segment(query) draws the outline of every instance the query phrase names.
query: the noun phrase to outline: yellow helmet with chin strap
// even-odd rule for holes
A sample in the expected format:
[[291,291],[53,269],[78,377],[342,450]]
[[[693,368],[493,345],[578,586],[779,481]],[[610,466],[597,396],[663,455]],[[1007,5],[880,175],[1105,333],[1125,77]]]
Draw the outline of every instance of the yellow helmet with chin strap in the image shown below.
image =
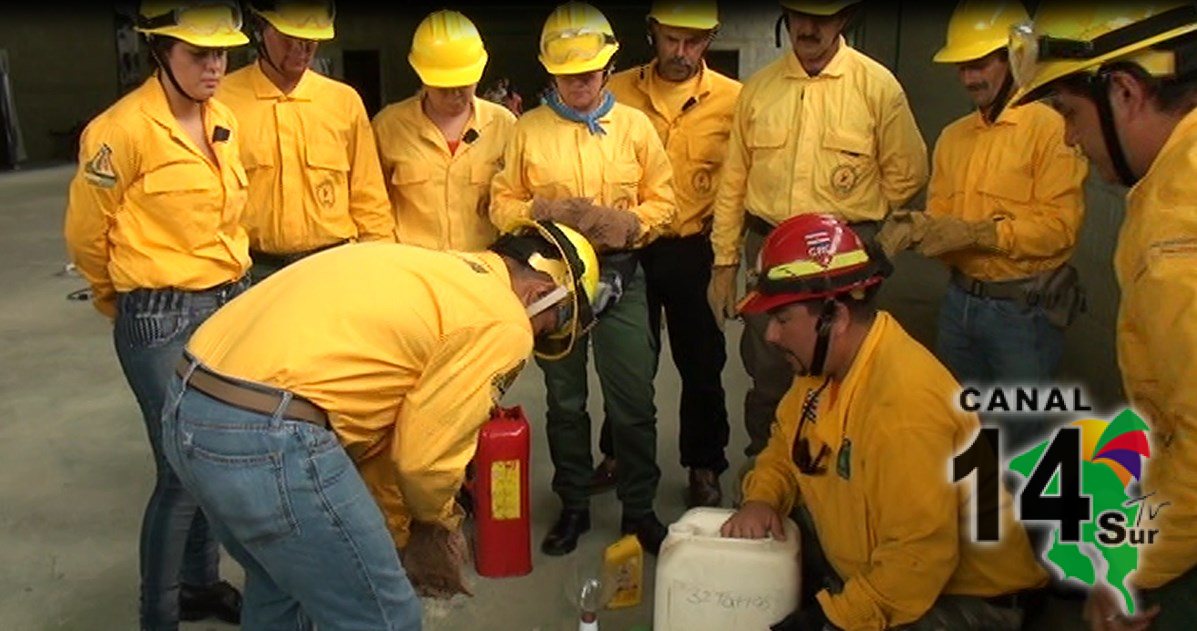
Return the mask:
[[331,1],[307,0],[256,0],[250,3],[250,9],[263,20],[282,34],[294,38],[313,41],[324,41],[333,39],[334,35],[335,4]]
[[546,221],[519,220],[514,230],[500,237],[490,248],[494,252],[507,256],[549,276],[556,286],[554,290],[527,307],[529,318],[551,309],[557,311],[557,324],[551,331],[537,338],[534,345],[535,354],[542,359],[553,360],[562,358],[571,351],[576,340],[587,333],[595,321],[600,301],[599,265],[594,248],[580,233],[562,224]]
[[606,68],[619,46],[609,21],[599,10],[583,2],[570,2],[559,6],[551,13],[544,24],[540,38],[539,61],[551,75],[569,75],[587,73]]
[[448,88],[467,86],[477,84],[481,78],[488,61],[488,55],[479,32],[474,24],[464,15],[456,11],[441,10],[430,14],[421,21],[414,34],[408,60],[425,86]]
[[1035,20],[1013,27],[1009,41],[1011,66],[1019,90],[1014,103],[1022,103],[1044,97],[1053,82],[1080,73],[1094,75],[1106,65],[1117,62],[1135,63],[1154,77],[1174,76],[1183,68],[1192,73],[1195,60],[1191,51],[1188,59],[1178,59],[1174,45],[1184,36],[1197,32],[1197,5],[1187,2],[1113,2],[1102,0],[1080,3],[1069,0],[1048,1],[1036,11]]
[[135,30],[148,36],[171,37],[201,48],[231,48],[249,43],[248,37],[241,31],[242,15],[239,5],[234,1],[203,0],[189,1],[182,0],[168,1],[147,0],[140,4]]
[[939,63],[960,63],[979,59],[1008,46],[1011,28],[1029,20],[1029,15],[1019,0],[963,0],[955,9],[949,21],[945,45],[936,52],[932,61]]
[[719,26],[719,20],[716,0],[656,0],[652,5],[648,16],[649,20],[667,26],[700,30],[716,30]]

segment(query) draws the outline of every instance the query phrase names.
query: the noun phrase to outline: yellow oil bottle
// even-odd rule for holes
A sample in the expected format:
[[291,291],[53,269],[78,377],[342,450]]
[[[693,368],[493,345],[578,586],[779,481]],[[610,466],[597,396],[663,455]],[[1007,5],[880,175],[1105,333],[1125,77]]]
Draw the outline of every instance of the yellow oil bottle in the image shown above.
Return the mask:
[[611,595],[606,608],[616,609],[636,606],[641,602],[643,581],[643,550],[636,535],[627,535],[606,548],[604,555],[604,582],[611,587]]

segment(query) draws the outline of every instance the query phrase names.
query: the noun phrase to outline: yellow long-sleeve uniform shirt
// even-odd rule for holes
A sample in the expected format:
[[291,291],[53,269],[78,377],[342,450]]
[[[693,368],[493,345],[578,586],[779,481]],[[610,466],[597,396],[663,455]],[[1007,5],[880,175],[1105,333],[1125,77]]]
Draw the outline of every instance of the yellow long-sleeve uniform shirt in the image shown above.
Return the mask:
[[504,166],[493,180],[490,213],[493,223],[502,231],[511,231],[517,218],[530,218],[533,196],[551,200],[578,196],[592,198],[596,204],[628,210],[636,214],[640,221],[640,232],[634,247],[643,247],[668,230],[676,215],[676,208],[669,159],[651,123],[644,113],[617,102],[599,121],[606,134],[591,134],[583,123],[566,121],[545,105],[529,111],[517,121],[512,138],[505,153]]
[[839,595],[823,590],[816,596],[832,624],[847,630],[878,629],[909,623],[921,617],[942,593],[990,597],[1046,584],[1048,574],[1036,563],[1025,530],[1014,522],[1010,496],[1003,492],[1001,542],[990,544],[972,544],[972,493],[964,483],[953,486],[949,478],[953,456],[969,446],[979,429],[978,419],[955,408],[959,386],[946,369],[886,312],[877,316],[843,382],[830,385],[818,399],[817,416],[802,429],[813,458],[826,444],[825,473],[802,475],[793,463],[792,452],[805,398],[821,385],[822,377],[798,378],[780,403],[770,439],[744,483],[745,501],[764,501],[786,515],[799,500],[810,510],[821,545],[831,566],[846,581]]
[[244,220],[253,249],[274,254],[306,252],[344,241],[394,240],[392,219],[369,121],[361,98],[352,87],[308,70],[289,94],[284,94],[265,75],[256,62],[225,77],[217,96],[235,112],[245,136],[241,144],[242,157],[249,176],[249,200]]
[[1197,388],[1197,319],[1192,308],[1197,299],[1197,112],[1191,112],[1178,124],[1145,175],[1127,194],[1127,208],[1114,257],[1114,268],[1121,292],[1116,343],[1124,390],[1133,407],[1149,422],[1152,451],[1142,483],[1143,494],[1157,493],[1148,500],[1152,507],[1170,501],[1151,522],[1144,515],[1142,527],[1160,529],[1154,543],[1141,548],[1138,571],[1131,575],[1132,584],[1144,588],[1159,587],[1197,565]]
[[933,215],[948,215],[971,221],[989,221],[999,216],[997,252],[974,250],[955,251],[942,257],[945,263],[978,280],[993,281],[1020,279],[1058,268],[1072,256],[1084,214],[1083,181],[1087,172],[1087,161],[1064,143],[1064,126],[1061,116],[1044,103],[1033,103],[1020,107],[1005,109],[994,124],[988,124],[978,111],[957,120],[944,129],[935,145],[931,179],[928,186],[927,212]]
[[742,87],[739,82],[719,74],[704,64],[698,76],[689,82],[674,83],[661,79],[655,72],[657,62],[615,74],[607,86],[619,102],[643,112],[648,116],[664,145],[674,173],[673,181],[678,213],[670,229],[671,234],[683,237],[700,233],[709,229],[718,180],[727,154],[727,145],[736,102]]
[[82,134],[78,172],[71,183],[63,233],[72,260],[93,290],[95,308],[112,318],[116,314],[116,294],[140,288],[202,290],[242,278],[250,265],[246,232],[239,224],[246,201],[246,175],[238,155],[239,129],[233,114],[214,98],[204,104],[204,133],[217,160],[213,164],[180,125],[170,110],[162,84],[155,75],[90,122]]
[[791,51],[749,78],[738,102],[730,138],[728,156],[717,193],[712,236],[716,266],[738,263],[745,211],[775,225],[799,213],[832,212],[851,222],[882,220],[891,209],[904,204],[924,186],[928,178],[927,150],[900,84],[885,67],[847,45],[841,37],[839,50],[818,75],[811,78]]
[[420,96],[416,96],[385,108],[374,117],[373,125],[396,226],[396,235],[399,242],[433,249],[480,250],[490,245],[497,236],[497,230],[488,217],[491,181],[502,165],[503,153],[516,121],[515,116],[504,107],[481,99],[474,98],[473,114],[456,152],[451,152],[441,130],[422,112]]
[[189,351],[211,369],[225,375],[286,389],[324,408],[343,447],[362,471],[363,478],[382,508],[398,546],[405,546],[410,519],[457,527],[454,499],[475,450],[478,431],[499,397],[532,351],[533,338],[529,317],[512,290],[506,265],[498,254],[442,252],[398,244],[370,243],[331,249],[292,265],[228,304],[201,326],[188,345]]

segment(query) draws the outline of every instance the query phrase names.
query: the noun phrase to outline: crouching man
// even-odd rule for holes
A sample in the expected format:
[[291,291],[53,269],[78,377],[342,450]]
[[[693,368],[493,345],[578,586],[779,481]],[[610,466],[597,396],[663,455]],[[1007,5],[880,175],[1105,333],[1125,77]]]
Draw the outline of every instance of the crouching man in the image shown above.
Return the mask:
[[773,628],[778,630],[865,629],[1018,629],[1048,576],[1037,564],[1024,529],[1013,522],[1009,497],[1003,490],[1001,536],[998,543],[973,543],[972,494],[964,483],[954,486],[950,479],[952,457],[969,446],[979,430],[979,420],[953,406],[960,386],[934,356],[903,330],[890,314],[875,309],[874,298],[890,267],[884,256],[867,249],[848,225],[831,215],[800,215],[784,222],[767,238],[761,255],[758,287],[740,305],[741,312],[769,314],[766,340],[782,350],[797,377],[778,408],[768,444],[743,482],[743,505],[722,527],[723,536],[748,538],[783,537],[782,520],[794,509],[802,532],[803,598],[799,610]]

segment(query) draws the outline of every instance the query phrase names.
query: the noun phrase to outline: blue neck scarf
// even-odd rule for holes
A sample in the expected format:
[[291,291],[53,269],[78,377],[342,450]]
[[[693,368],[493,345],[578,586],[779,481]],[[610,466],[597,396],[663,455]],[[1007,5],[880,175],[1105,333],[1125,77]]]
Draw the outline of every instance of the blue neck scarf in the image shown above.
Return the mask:
[[605,135],[605,131],[599,123],[599,119],[608,114],[616,102],[612,92],[604,90],[600,105],[592,112],[584,114],[570,107],[563,102],[557,90],[553,89],[546,97],[545,104],[557,114],[568,121],[585,123],[591,135]]

